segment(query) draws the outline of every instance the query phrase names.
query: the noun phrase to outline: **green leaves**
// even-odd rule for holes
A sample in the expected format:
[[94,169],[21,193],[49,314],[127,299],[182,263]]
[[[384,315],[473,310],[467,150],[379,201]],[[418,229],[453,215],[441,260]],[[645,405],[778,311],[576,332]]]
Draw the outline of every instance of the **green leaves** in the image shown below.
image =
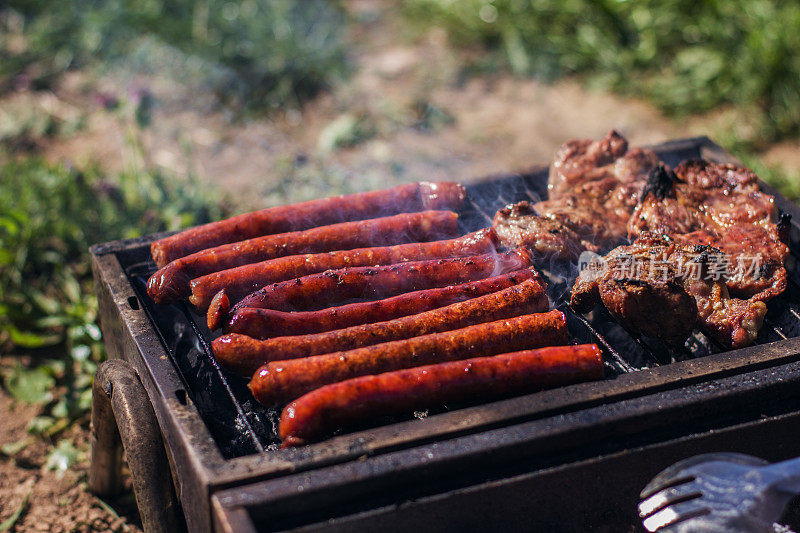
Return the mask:
[[61,475],[80,458],[80,451],[67,439],[63,439],[58,442],[56,447],[52,450],[44,465],[45,470],[54,471]]
[[367,116],[360,116],[350,113],[346,113],[339,116],[323,128],[319,135],[318,142],[318,148],[324,152],[329,152],[339,148],[351,147],[357,145],[371,137],[374,133],[374,128],[369,122]]
[[36,367],[32,369],[27,369],[18,364],[5,376],[4,383],[6,389],[14,399],[30,404],[46,404],[54,399],[53,390],[57,382],[47,367]]
[[[25,356],[25,366],[20,362],[4,371],[1,384],[16,401],[43,406],[41,412],[27,427],[30,434],[52,438],[86,415],[90,407],[92,378],[104,354],[91,275],[88,249],[90,244],[174,228],[179,223],[193,224],[224,216],[222,211],[203,186],[191,180],[172,179],[155,172],[129,172],[111,179],[92,169],[82,171],[49,164],[38,158],[20,158],[0,165],[0,347],[6,354]],[[74,454],[64,443],[59,445],[49,464],[51,468],[58,469],[72,462]]]
[[746,119],[755,126],[738,139],[758,148],[771,141],[800,133],[800,94],[797,90],[797,81],[800,77],[800,31],[800,3],[771,0],[729,0],[722,2],[698,2],[694,0],[467,0],[456,2],[449,0],[405,0],[409,19],[422,25],[445,27],[455,43],[481,46],[505,52],[508,65],[514,73],[532,75],[545,80],[578,73],[592,84],[646,97],[664,110],[677,115],[705,112],[730,105],[739,112],[733,123],[739,123]]
[[61,340],[59,334],[43,334],[39,333],[22,331],[13,325],[7,325],[6,330],[12,343],[20,347],[27,348],[39,348],[55,344]]
[[[46,86],[68,69],[97,63],[99,59],[108,63],[118,60],[128,69],[143,56],[157,56],[142,50],[154,44],[174,57],[181,57],[187,70],[195,70],[202,64],[204,90],[210,85],[222,101],[233,101],[252,111],[262,111],[303,102],[347,73],[344,43],[345,14],[338,2],[323,0],[247,0],[240,2],[225,0],[150,0],[146,2],[77,0],[66,2],[55,0],[9,0],[5,5],[22,15],[8,19],[20,20],[19,27],[0,29],[20,35],[11,41],[24,41],[27,45],[23,51],[0,42],[0,80],[25,72],[36,76],[30,82],[37,86]],[[142,127],[149,124],[153,101],[143,97],[137,102],[135,118]],[[160,60],[156,57],[146,57],[150,68]]]

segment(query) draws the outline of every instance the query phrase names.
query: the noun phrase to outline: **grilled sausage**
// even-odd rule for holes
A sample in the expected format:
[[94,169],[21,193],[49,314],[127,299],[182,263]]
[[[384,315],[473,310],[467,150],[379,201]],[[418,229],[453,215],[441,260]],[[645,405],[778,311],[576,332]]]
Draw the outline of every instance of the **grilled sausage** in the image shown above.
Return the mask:
[[154,242],[151,246],[151,254],[159,268],[175,260],[201,250],[266,235],[303,230],[319,226],[426,210],[452,210],[460,206],[466,195],[462,185],[450,182],[420,182],[384,190],[333,197],[266,209],[195,227]]
[[357,377],[478,356],[487,356],[514,351],[566,344],[568,339],[565,315],[559,311],[555,310],[541,314],[532,314],[468,327],[452,331],[437,333],[345,351],[292,360],[272,362],[261,367],[254,375],[249,386],[258,401],[266,405],[283,404],[317,388]]
[[603,378],[602,352],[593,344],[545,348],[437,364],[356,378],[316,389],[291,403],[283,410],[279,425],[279,433],[285,447],[301,445],[321,438],[340,428],[359,422],[382,416],[401,414],[446,403],[489,399],[507,395],[523,393],[537,389]]
[[233,308],[233,312],[243,308],[262,308],[286,311],[303,310],[335,306],[357,299],[375,300],[411,291],[428,289],[478,280],[532,266],[531,254],[527,249],[521,248],[514,251],[445,259],[409,262],[375,267],[357,267],[332,270],[266,286],[242,300]]
[[304,254],[278,258],[209,274],[192,280],[190,301],[201,311],[206,311],[213,297],[220,291],[224,289],[231,300],[235,302],[266,285],[332,269],[351,267],[384,265],[412,261],[474,255],[491,252],[496,248],[496,238],[494,232],[490,227],[455,239],[422,243],[414,243],[391,246],[354,249],[315,254]]
[[[384,321],[415,314],[498,291],[522,282],[526,279],[539,277],[534,269],[529,268],[506,274],[447,287],[415,291],[376,301],[354,303],[315,311],[297,312],[287,312],[270,309],[248,308],[239,309],[232,315],[226,333],[238,333],[261,339],[282,335],[297,335],[323,332],[363,324]],[[208,317],[210,329],[213,325],[211,321],[212,313],[210,309]]]
[[192,278],[260,261],[298,254],[357,248],[362,247],[434,240],[444,238],[453,237],[458,234],[457,215],[449,211],[427,211],[418,213],[404,214],[381,218],[323,226],[303,231],[265,236],[208,249],[177,259],[157,271],[148,282],[147,292],[157,303],[171,303],[190,294],[189,282]]
[[377,323],[361,325],[322,333],[298,336],[277,337],[266,340],[257,340],[241,334],[226,334],[214,340],[212,346],[215,357],[224,365],[241,374],[250,376],[262,365],[269,362],[311,356],[413,337],[526,314],[546,311],[549,304],[543,283],[536,279],[529,279],[519,284],[494,293],[418,314]]
[[210,331],[220,329],[223,325],[224,320],[227,316],[231,307],[231,302],[229,297],[228,297],[226,289],[221,289],[211,300],[207,314],[207,325]]

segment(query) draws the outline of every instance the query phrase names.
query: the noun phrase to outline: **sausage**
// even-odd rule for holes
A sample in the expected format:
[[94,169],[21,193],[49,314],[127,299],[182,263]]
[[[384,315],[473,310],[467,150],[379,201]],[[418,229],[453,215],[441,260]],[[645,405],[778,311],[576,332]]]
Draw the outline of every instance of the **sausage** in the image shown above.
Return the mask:
[[261,236],[303,230],[319,226],[426,210],[456,210],[464,201],[466,195],[463,185],[451,182],[419,182],[383,190],[332,197],[265,209],[194,227],[151,243],[151,254],[159,268],[177,259],[205,249]]
[[428,289],[478,280],[532,266],[531,254],[527,249],[521,248],[508,252],[434,260],[418,261],[372,267],[357,267],[326,271],[266,286],[240,301],[233,309],[233,313],[243,308],[262,308],[289,311],[325,308],[346,303],[355,299],[379,299],[411,291]]
[[382,190],[327,198],[266,209],[195,227],[153,242],[151,246],[151,254],[159,268],[175,260],[201,250],[266,235],[297,231],[330,224],[387,216],[402,213],[429,210],[453,210],[461,205],[465,197],[465,189],[461,184],[450,182],[420,182]]
[[269,362],[303,357],[345,350],[459,328],[521,315],[546,311],[549,305],[544,285],[537,279],[528,279],[519,284],[494,293],[418,314],[377,323],[354,326],[337,330],[309,335],[277,337],[266,340],[258,340],[241,334],[226,334],[212,341],[212,349],[215,356],[223,365],[241,374],[252,376],[259,366]]
[[208,308],[207,319],[207,325],[210,331],[213,331],[222,327],[224,319],[229,313],[231,306],[230,298],[228,297],[226,289],[222,289],[212,298]]
[[298,254],[357,248],[371,246],[434,240],[458,235],[457,214],[449,211],[425,211],[418,213],[404,214],[381,218],[323,226],[303,231],[264,236],[204,250],[175,260],[158,270],[148,281],[148,294],[158,303],[171,303],[190,294],[189,281],[193,278],[243,265],[280,257]]
[[256,399],[266,405],[283,404],[317,388],[357,377],[478,356],[486,356],[520,350],[567,344],[568,336],[565,316],[562,312],[554,310],[547,313],[527,315],[468,327],[452,331],[437,333],[350,350],[298,359],[268,363],[256,371],[249,386]]
[[[232,315],[226,333],[238,333],[261,339],[282,335],[297,335],[323,332],[357,325],[383,321],[415,314],[498,291],[522,282],[526,279],[538,277],[538,273],[532,268],[525,269],[484,279],[446,287],[411,292],[376,301],[354,303],[315,311],[287,312],[270,309],[248,308],[239,309]],[[209,312],[209,327],[211,327],[211,312]]]
[[284,408],[279,423],[279,434],[285,447],[302,445],[309,441],[320,439],[338,429],[359,422],[383,416],[401,414],[446,403],[485,400],[583,381],[603,379],[602,355],[596,344],[550,347],[425,366],[356,378],[322,387],[306,394]]
[[221,290],[225,290],[229,298],[235,302],[266,285],[332,269],[363,266],[374,266],[421,260],[473,255],[490,252],[496,249],[496,238],[493,229],[487,228],[482,230],[451,240],[337,251],[315,254],[304,254],[278,258],[242,266],[206,275],[192,280],[190,301],[199,310],[205,312],[214,296]]

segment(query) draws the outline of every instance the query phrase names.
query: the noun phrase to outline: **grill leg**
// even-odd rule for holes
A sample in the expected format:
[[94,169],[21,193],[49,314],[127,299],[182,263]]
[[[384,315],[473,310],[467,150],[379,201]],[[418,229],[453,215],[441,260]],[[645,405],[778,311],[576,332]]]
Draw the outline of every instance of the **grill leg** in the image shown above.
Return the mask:
[[132,366],[121,360],[110,360],[101,364],[95,376],[93,387],[91,461],[88,484],[91,491],[102,497],[113,497],[119,495],[122,489],[121,469],[123,447],[125,452],[143,528],[147,532],[171,532],[185,530],[171,478],[170,470],[157,421],[144,387]]

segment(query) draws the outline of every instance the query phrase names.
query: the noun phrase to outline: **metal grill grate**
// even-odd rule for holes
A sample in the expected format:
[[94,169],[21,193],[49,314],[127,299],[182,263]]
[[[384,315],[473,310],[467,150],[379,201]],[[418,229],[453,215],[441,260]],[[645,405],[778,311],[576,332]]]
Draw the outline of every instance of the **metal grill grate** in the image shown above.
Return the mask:
[[[247,388],[247,380],[221,369],[210,352],[209,341],[215,337],[206,327],[204,318],[197,315],[185,304],[167,306],[155,305],[146,294],[146,281],[155,270],[154,263],[140,254],[125,267],[125,272],[141,303],[199,410],[225,457],[231,458],[272,450],[278,447],[277,426],[279,411],[257,404]],[[629,335],[605,310],[596,310],[589,318],[573,313],[565,303],[574,272],[563,266],[542,270],[550,282],[549,292],[554,306],[566,314],[568,327],[575,343],[594,342],[602,348],[607,378],[724,351],[723,347],[699,332],[695,332],[680,350],[670,351],[661,342]],[[468,187],[467,203],[459,213],[461,228],[465,233],[489,226],[495,212],[504,205],[524,200],[535,202],[546,197],[547,170],[542,169],[523,174],[498,176]],[[786,292],[769,303],[767,318],[757,341],[759,345],[800,335],[800,308],[793,302],[800,302],[800,287],[796,270],[790,267],[791,281]],[[699,149],[660,152],[659,156],[668,164],[673,165],[687,158],[701,156]],[[460,406],[449,406],[429,413],[451,410]],[[385,423],[396,422],[400,419],[384,419]],[[793,255],[797,258],[797,250],[793,247]]]

